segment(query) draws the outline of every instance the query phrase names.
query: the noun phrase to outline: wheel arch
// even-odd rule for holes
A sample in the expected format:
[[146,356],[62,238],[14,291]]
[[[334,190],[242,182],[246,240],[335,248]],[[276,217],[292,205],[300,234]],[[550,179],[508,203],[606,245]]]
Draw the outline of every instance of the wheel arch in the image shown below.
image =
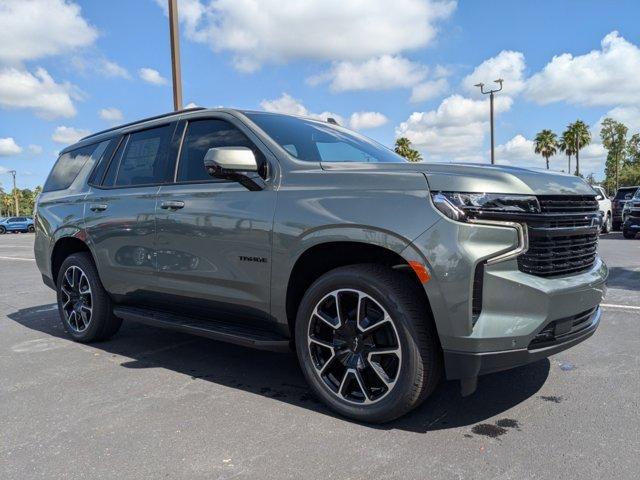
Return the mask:
[[95,259],[89,247],[85,241],[75,236],[64,236],[56,240],[52,249],[50,263],[52,279],[54,283],[56,283],[59,270],[64,260],[74,253],[85,252],[89,254],[95,266]]
[[421,282],[409,264],[409,260],[392,249],[377,244],[358,241],[328,241],[314,244],[301,253],[295,261],[287,282],[285,306],[286,316],[290,334],[293,335],[298,308],[305,293],[315,280],[329,271],[342,266],[367,263],[384,265],[406,274],[408,282],[413,282],[419,285],[419,290],[423,296],[429,309],[428,314],[433,318],[430,302]]

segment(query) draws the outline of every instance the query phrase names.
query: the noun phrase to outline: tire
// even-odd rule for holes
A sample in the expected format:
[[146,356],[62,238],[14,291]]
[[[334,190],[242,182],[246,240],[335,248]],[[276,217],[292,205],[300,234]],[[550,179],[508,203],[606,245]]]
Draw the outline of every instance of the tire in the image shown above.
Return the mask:
[[6,227],[2,226],[0,226],[0,235],[5,234],[6,232]]
[[612,221],[610,213],[607,213],[605,220],[601,229],[601,233],[603,234],[607,234],[611,232],[612,230]]
[[623,232],[623,237],[626,239],[634,239],[636,236],[636,232],[632,230],[624,229]]
[[32,225],[30,225],[27,230],[28,233],[34,233],[35,231],[35,227]]
[[103,287],[92,259],[88,253],[82,252],[73,254],[66,258],[60,268],[56,283],[58,310],[63,327],[74,341],[85,343],[106,340],[115,334],[120,328],[122,320],[113,315],[112,301]]
[[[374,264],[361,264],[337,268],[323,275],[307,290],[298,309],[295,328],[296,349],[302,370],[313,392],[335,412],[358,421],[373,423],[388,422],[405,414],[420,404],[437,387],[442,371],[442,356],[436,330],[423,292],[402,273]],[[334,308],[335,317],[330,325],[327,318],[331,315],[324,310]],[[324,345],[316,344],[323,335],[322,342],[328,338],[333,339]],[[359,340],[349,340],[349,328]],[[336,304],[342,305],[342,315],[337,315]],[[356,319],[355,311],[363,311],[360,320]],[[323,311],[324,319],[315,315],[315,311]],[[380,352],[386,350],[394,353],[371,353],[373,348]],[[384,377],[391,382],[382,381]]]

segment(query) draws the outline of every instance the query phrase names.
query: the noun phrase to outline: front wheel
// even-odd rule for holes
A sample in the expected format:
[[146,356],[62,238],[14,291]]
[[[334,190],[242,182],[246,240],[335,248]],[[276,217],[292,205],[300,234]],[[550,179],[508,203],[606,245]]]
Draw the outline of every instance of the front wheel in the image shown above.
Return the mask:
[[32,225],[28,226],[28,230],[27,228],[28,233],[32,233],[35,232],[35,227]]
[[608,212],[605,219],[605,220],[602,226],[601,233],[603,234],[607,234],[611,232],[612,230],[612,221],[611,216]]
[[632,230],[628,229],[624,229],[623,232],[623,237],[626,239],[634,239],[636,235],[636,232]]
[[6,232],[6,227],[2,226],[0,226],[0,235],[5,234]]
[[57,297],[59,314],[65,331],[76,341],[84,343],[105,340],[115,334],[121,326],[122,320],[114,316],[112,310],[112,303],[99,278],[96,268],[90,255],[83,252],[70,255],[65,259],[60,268],[57,279]]
[[441,376],[442,362],[437,334],[424,295],[419,286],[404,274],[379,265],[362,264],[337,268],[323,275],[306,292],[299,307],[295,331],[296,350],[305,377],[315,394],[336,412],[359,421],[382,423],[395,419],[419,405],[435,388]]

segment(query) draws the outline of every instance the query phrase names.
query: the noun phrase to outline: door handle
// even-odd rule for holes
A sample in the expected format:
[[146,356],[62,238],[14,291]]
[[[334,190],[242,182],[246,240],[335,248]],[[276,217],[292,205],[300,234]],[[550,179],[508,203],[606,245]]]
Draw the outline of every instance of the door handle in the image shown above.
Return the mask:
[[108,205],[106,204],[91,204],[89,207],[90,210],[95,212],[99,212],[104,211],[108,208]]
[[182,201],[164,201],[160,204],[162,209],[175,210],[182,209],[185,205],[186,204]]

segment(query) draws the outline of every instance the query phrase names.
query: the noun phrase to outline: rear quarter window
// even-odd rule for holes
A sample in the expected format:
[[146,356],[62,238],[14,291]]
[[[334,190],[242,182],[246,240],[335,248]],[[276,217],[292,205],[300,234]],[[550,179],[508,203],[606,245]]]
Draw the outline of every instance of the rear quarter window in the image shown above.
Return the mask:
[[83,147],[67,152],[60,156],[56,162],[43,187],[43,192],[47,192],[67,189],[75,180],[82,169],[93,156],[94,161],[102,155],[109,141]]

